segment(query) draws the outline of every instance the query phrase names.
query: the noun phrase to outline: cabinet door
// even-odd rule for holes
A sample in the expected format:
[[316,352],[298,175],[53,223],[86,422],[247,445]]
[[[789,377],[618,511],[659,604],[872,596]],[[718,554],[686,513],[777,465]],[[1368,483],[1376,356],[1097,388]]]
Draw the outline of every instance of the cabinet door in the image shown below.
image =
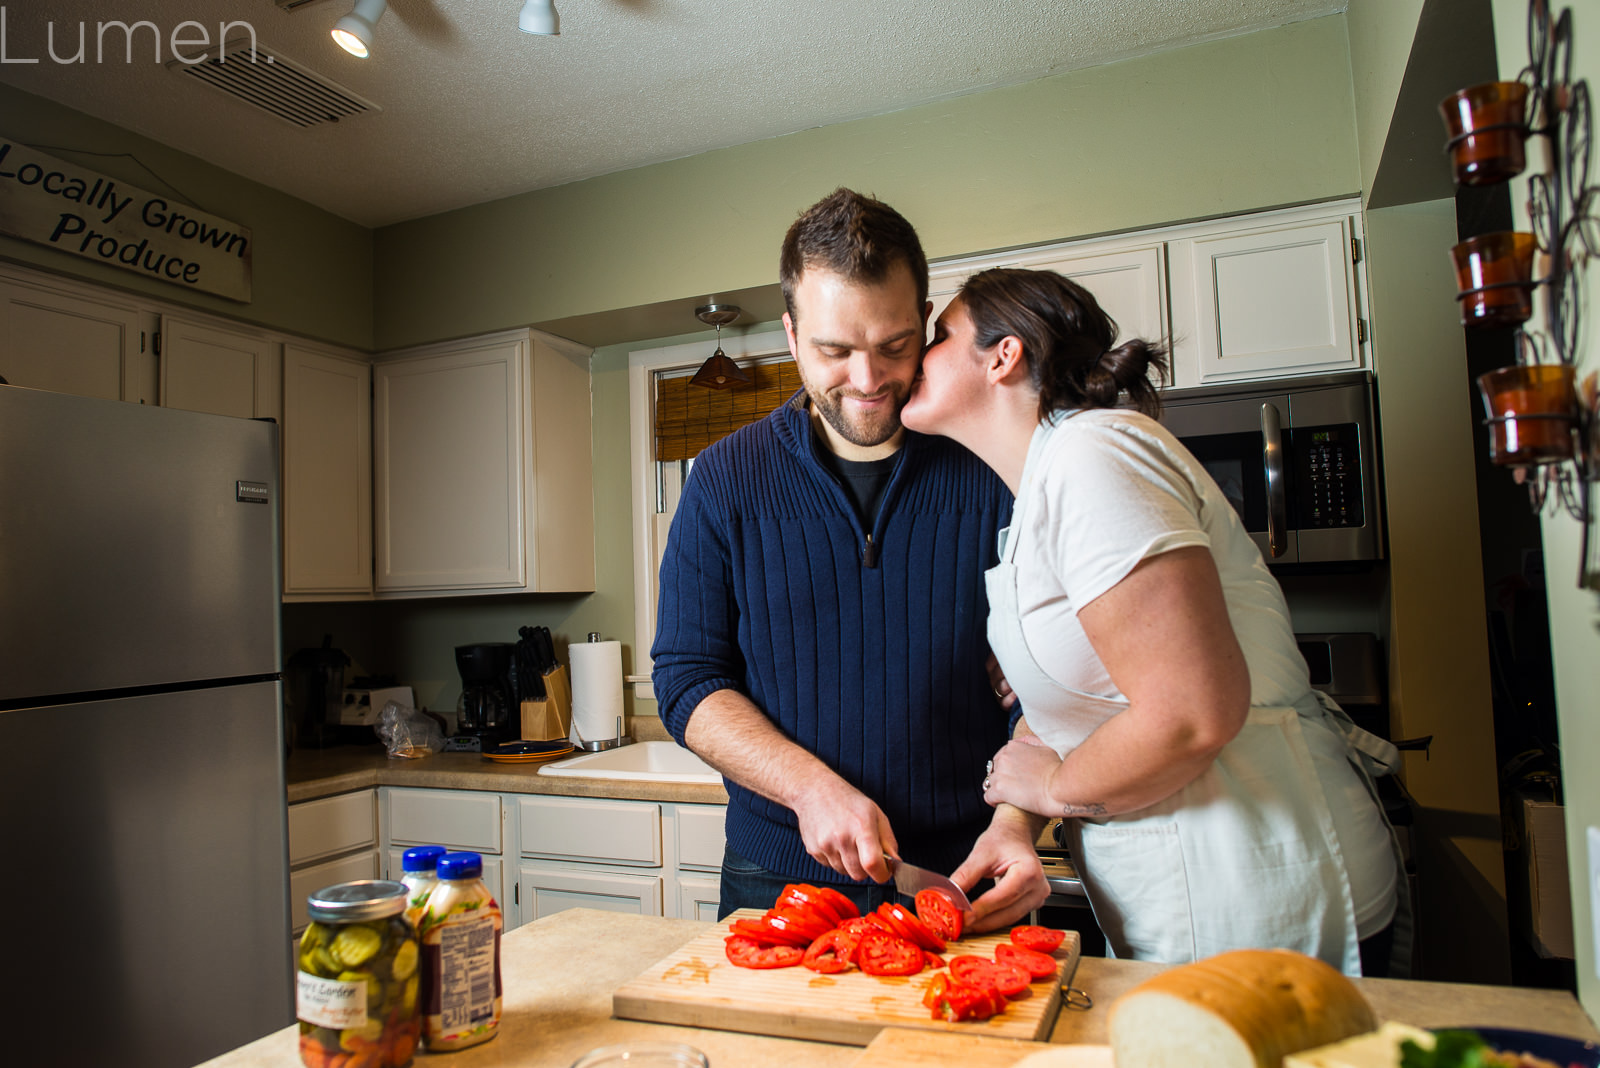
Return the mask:
[[604,862],[613,865],[656,867],[662,866],[661,807],[656,802],[566,797],[526,796],[518,799],[522,855]]
[[141,368],[147,364],[153,368],[153,357],[146,356],[141,314],[134,306],[99,302],[0,280],[0,376],[13,385],[106,399],[153,402],[155,397],[142,380]]
[[288,807],[288,835],[291,866],[296,866],[354,849],[377,845],[375,795],[370,789],[295,804]]
[[1350,221],[1342,218],[1323,222],[1292,224],[1173,243],[1172,258],[1187,254],[1189,286],[1174,285],[1174,310],[1192,311],[1192,336],[1184,338],[1199,384],[1286,374],[1358,369],[1363,363],[1355,339],[1356,297]]
[[372,589],[371,479],[371,367],[366,361],[309,351],[290,344],[283,351],[283,512],[284,590],[286,594],[370,593]]
[[291,872],[289,879],[292,928],[297,934],[308,924],[307,897],[318,890],[344,882],[377,878],[379,871],[379,856],[377,850],[370,850]]
[[378,591],[521,587],[526,583],[523,445],[525,431],[527,342],[503,341],[439,354],[380,362],[374,366],[374,486]]
[[1134,338],[1164,342],[1168,336],[1163,245],[1152,246],[1080,256],[1054,256],[1046,260],[1021,264],[1029,268],[1053,270],[1073,280],[1091,293],[1102,308],[1117,324],[1119,342]]
[[242,418],[279,418],[280,406],[277,344],[266,339],[164,315],[162,320],[160,366],[160,405]]
[[601,870],[560,869],[524,864],[520,869],[520,896],[523,921],[529,922],[569,908],[580,907],[647,916],[662,916],[662,879],[657,876],[626,874]]
[[677,917],[705,922],[716,922],[720,903],[720,879],[712,876],[680,876],[677,880]]
[[439,844],[451,849],[499,854],[502,850],[502,823],[500,795],[447,789],[385,788],[387,796],[388,839],[392,842],[413,845]]

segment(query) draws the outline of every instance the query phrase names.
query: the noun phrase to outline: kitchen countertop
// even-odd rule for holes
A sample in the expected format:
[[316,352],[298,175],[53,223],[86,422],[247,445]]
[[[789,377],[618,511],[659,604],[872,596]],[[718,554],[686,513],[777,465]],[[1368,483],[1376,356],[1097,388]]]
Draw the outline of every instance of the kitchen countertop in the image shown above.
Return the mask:
[[[448,1055],[448,1068],[566,1068],[590,1048],[633,1040],[685,1042],[705,1052],[713,1066],[751,1068],[849,1068],[863,1052],[856,1047],[610,1018],[612,991],[711,926],[702,922],[572,909],[534,921],[507,934],[503,940],[504,1014],[500,1035],[487,1044]],[[1379,1016],[1426,1027],[1468,1024],[1533,1029],[1596,1041],[1600,1035],[1575,998],[1565,991],[1376,979],[1356,980]],[[1084,957],[1069,983],[1094,997],[1094,1008],[1083,1012],[1062,1010],[1049,1041],[1053,1043],[1105,1043],[1109,1005],[1132,985],[1163,969],[1163,965]],[[207,1068],[298,1068],[297,1025],[292,1025],[205,1063]],[[422,1053],[415,1065],[447,1064],[444,1056]]]
[[[376,786],[404,786],[435,789],[452,789],[712,804],[727,804],[728,796],[721,784],[659,783],[612,779],[538,775],[539,764],[506,764],[487,760],[475,752],[445,752],[417,759],[390,758],[379,743],[369,746],[338,746],[325,749],[295,750],[286,761],[287,800],[290,804]],[[657,720],[638,717],[629,726],[637,741],[669,739]]]

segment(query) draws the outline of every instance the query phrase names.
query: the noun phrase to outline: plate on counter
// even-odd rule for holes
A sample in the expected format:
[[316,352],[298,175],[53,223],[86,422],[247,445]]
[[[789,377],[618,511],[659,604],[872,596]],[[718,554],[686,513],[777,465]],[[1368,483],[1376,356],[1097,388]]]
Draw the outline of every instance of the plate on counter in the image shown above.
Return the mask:
[[520,741],[500,745],[482,753],[484,759],[500,763],[533,763],[546,761],[569,754],[576,748],[571,741],[547,742],[534,742]]
[[1498,1052],[1506,1054],[1527,1054],[1553,1063],[1561,1068],[1596,1068],[1600,1063],[1600,1044],[1549,1033],[1490,1027],[1463,1027],[1448,1029],[1473,1031]]

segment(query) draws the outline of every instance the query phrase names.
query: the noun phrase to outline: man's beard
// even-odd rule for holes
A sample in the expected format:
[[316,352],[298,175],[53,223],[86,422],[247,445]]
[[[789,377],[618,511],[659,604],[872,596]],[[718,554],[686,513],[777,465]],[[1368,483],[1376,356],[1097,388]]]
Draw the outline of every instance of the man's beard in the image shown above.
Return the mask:
[[833,430],[853,445],[867,447],[883,444],[901,430],[900,412],[909,398],[908,392],[894,395],[892,409],[873,415],[858,414],[854,419],[846,412],[843,399],[839,394],[831,394],[814,391],[808,385],[807,392],[814,407]]

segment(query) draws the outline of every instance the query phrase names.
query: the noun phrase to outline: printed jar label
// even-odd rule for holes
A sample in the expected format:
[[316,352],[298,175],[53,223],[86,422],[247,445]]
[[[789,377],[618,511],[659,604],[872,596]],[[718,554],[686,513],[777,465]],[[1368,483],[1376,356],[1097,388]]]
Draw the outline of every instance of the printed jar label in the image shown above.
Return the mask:
[[439,930],[440,976],[440,1029],[447,1034],[472,1028],[494,1017],[496,944],[498,932],[494,916],[485,916],[476,920],[452,922]]
[[367,984],[365,980],[350,981],[322,978],[300,970],[297,985],[297,1016],[300,1021],[319,1026],[338,1029],[363,1027],[367,1021]]

